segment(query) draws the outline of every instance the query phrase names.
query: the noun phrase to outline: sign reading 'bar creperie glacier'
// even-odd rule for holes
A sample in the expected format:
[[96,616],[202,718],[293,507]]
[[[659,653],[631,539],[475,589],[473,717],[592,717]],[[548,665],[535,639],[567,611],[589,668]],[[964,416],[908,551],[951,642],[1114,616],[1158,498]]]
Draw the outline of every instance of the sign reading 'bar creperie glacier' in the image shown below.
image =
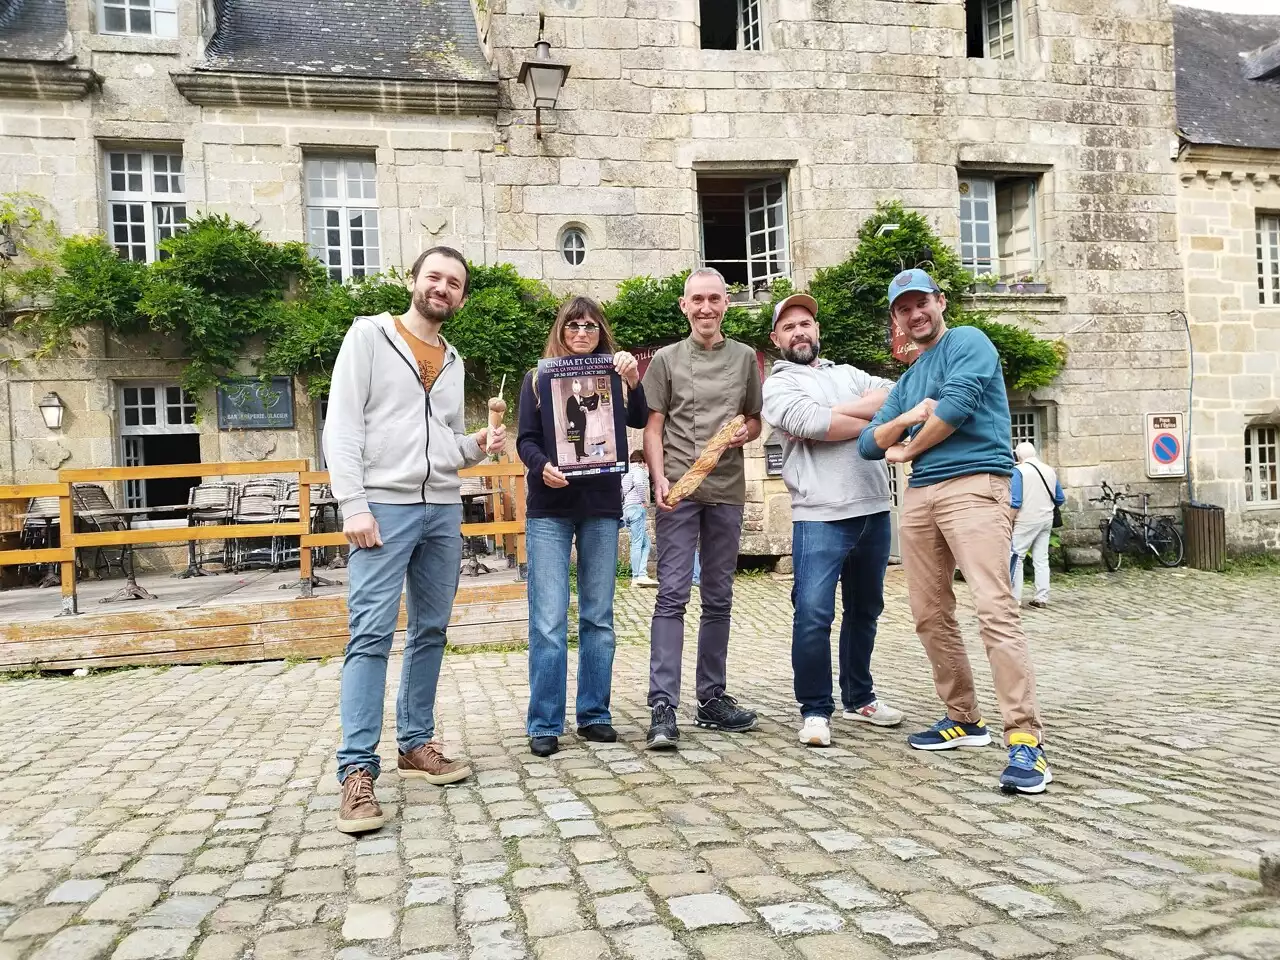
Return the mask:
[[292,378],[276,377],[265,382],[257,379],[223,380],[217,388],[218,429],[291,429],[294,425],[294,403]]

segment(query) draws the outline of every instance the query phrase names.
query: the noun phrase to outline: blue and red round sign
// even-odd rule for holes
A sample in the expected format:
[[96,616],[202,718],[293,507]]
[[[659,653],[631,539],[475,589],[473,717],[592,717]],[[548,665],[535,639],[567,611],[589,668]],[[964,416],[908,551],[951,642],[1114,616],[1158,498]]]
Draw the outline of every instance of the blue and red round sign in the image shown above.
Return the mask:
[[1180,441],[1171,433],[1163,432],[1156,435],[1152,442],[1152,453],[1156,461],[1162,464],[1167,465],[1174,463],[1180,454]]

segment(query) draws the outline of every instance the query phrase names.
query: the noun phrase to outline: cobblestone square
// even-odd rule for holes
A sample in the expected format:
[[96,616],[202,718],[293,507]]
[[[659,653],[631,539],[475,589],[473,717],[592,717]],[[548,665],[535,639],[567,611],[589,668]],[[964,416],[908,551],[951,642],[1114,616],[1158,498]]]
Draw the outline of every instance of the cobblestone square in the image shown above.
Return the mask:
[[[900,570],[891,570],[874,667],[879,694],[908,714],[894,731],[835,719],[831,749],[802,748],[791,690],[789,582],[751,575],[738,579],[729,667],[731,691],[762,714],[758,731],[732,736],[696,729],[684,704],[678,754],[645,754],[648,620],[655,594],[619,585],[613,707],[620,743],[590,746],[569,734],[549,761],[528,754],[523,722],[528,686],[523,652],[447,656],[437,712],[449,750],[470,757],[476,776],[451,788],[401,781],[394,770],[394,710],[389,699],[378,794],[390,817],[381,832],[353,839],[334,830],[340,661],[125,670],[82,677],[31,677],[0,680],[0,901],[0,960],[369,960],[673,960],[702,957],[712,960],[1014,960],[1047,957],[1125,960],[1280,959],[1280,906],[1259,884],[1259,848],[1280,839],[1280,622],[1280,575],[1221,576],[1181,570],[1076,575],[1056,580],[1051,608],[1025,611],[1056,780],[1040,797],[1004,797],[996,786],[1003,750],[913,753],[903,737],[941,717],[926,660],[910,624]],[[1000,726],[972,613],[959,586],[962,618],[989,723]],[[696,593],[687,625],[696,630]]]

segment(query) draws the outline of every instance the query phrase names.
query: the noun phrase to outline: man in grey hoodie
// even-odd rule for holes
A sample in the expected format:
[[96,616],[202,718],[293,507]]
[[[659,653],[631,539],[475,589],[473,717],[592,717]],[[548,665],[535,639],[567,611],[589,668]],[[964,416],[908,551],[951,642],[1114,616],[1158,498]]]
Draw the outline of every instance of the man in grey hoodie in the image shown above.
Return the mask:
[[439,333],[443,323],[464,305],[470,276],[465,259],[453,248],[435,247],[422,254],[412,266],[412,303],[406,314],[356,317],[343,342],[334,369],[323,440],[333,493],[341,508],[346,539],[350,543],[349,638],[342,670],[340,710],[343,739],[337,757],[341,796],[336,828],[350,834],[379,828],[385,819],[372,788],[381,768],[377,748],[382,725],[387,664],[406,580],[408,621],[396,713],[399,776],[439,784],[452,783],[471,775],[468,764],[444,756],[435,740],[435,697],[462,557],[460,480],[457,471],[503,449],[504,427],[465,434],[463,408],[463,360]]
[[855,440],[881,407],[894,383],[819,357],[820,339],[816,300],[802,293],[782,300],[774,310],[771,340],[781,353],[763,387],[763,418],[783,435],[783,478],[792,498],[794,584],[792,594],[794,610],[792,655],[795,693],[803,720],[799,741],[810,746],[829,746],[833,700],[830,639],[837,581],[842,586],[843,614],[839,645],[839,678],[845,718],[888,727],[901,722],[903,714],[877,698],[869,668],[879,616],[883,609],[883,585],[890,549],[890,494],[886,467],[860,458]]

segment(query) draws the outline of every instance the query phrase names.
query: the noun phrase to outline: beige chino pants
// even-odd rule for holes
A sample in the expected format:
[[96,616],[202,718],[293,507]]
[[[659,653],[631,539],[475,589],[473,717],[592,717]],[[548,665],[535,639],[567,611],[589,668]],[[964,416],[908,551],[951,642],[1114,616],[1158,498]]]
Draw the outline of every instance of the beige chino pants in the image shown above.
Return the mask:
[[961,477],[922,487],[907,487],[899,532],[914,626],[931,662],[937,691],[951,720],[972,723],[980,719],[971,668],[955,615],[954,570],[958,566],[970,588],[979,619],[979,631],[985,647],[1004,724],[1006,743],[1010,734],[1018,730],[1043,739],[1036,697],[1034,672],[1009,578],[1009,550],[1012,526],[1009,478],[984,473]]

